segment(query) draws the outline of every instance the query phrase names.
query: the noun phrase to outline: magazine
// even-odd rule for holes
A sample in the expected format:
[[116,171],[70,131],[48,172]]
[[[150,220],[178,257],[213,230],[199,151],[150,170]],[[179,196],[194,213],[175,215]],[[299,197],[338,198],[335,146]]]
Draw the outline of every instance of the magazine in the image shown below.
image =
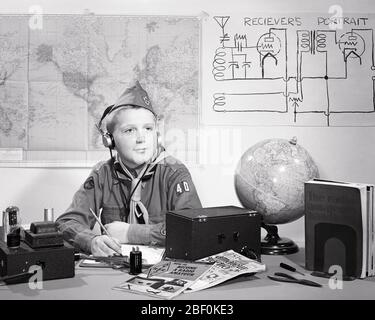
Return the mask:
[[214,263],[214,265],[210,268],[208,272],[199,277],[197,281],[193,283],[185,293],[193,292],[204,289],[209,288],[241,275],[265,271],[266,269],[266,265],[252,259],[246,257],[232,250],[230,250],[214,255],[198,260],[200,262]]
[[148,269],[147,273],[142,273],[113,288],[115,290],[128,291],[138,294],[142,294],[158,298],[167,299],[172,299],[181,293],[189,287],[200,277],[210,270],[212,264],[178,261],[173,261],[163,260]]

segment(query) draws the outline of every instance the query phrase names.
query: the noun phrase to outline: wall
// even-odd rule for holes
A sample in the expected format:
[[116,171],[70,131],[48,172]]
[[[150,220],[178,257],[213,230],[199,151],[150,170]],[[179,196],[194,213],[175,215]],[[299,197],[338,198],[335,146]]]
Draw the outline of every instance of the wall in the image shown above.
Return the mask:
[[[98,14],[127,14],[200,15],[202,11],[213,13],[276,12],[328,12],[329,5],[342,5],[344,12],[375,13],[375,2],[369,1],[270,1],[237,0],[229,2],[223,1],[176,1],[168,0],[116,1],[112,0],[102,1],[45,1],[1,1],[0,6],[0,13],[28,13],[29,7],[36,4],[42,6],[44,13],[83,13],[85,9]],[[241,152],[260,140],[273,137],[286,138],[297,136],[299,141],[310,153],[318,165],[322,177],[330,179],[375,183],[374,159],[375,155],[375,128],[369,127],[332,128],[314,127],[238,127],[241,133]],[[55,207],[55,216],[63,212],[68,205],[74,192],[89,174],[89,168],[0,168],[0,210],[11,204],[20,206],[24,222],[28,223],[42,218],[44,207]],[[239,203],[234,191],[233,176],[228,167],[223,168],[219,163],[211,162],[205,164],[191,166],[191,172],[204,206],[235,205]],[[281,235],[300,241],[304,238],[303,218],[291,223],[280,226]],[[210,127],[217,130],[226,129],[222,127]],[[241,153],[232,155],[234,160]],[[206,84],[202,83],[202,95]]]

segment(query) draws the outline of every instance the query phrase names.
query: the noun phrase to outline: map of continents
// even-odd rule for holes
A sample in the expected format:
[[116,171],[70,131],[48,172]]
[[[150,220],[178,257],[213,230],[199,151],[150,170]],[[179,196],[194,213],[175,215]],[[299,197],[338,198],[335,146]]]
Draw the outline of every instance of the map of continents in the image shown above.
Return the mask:
[[136,79],[146,88],[158,113],[164,116],[164,130],[197,128],[198,124],[199,34],[199,20],[195,18],[74,15],[44,15],[42,29],[28,28],[29,16],[0,16],[0,147],[21,147],[27,150],[65,151],[63,150],[93,151],[102,149],[100,138],[95,126],[106,107],[114,102],[121,93]]

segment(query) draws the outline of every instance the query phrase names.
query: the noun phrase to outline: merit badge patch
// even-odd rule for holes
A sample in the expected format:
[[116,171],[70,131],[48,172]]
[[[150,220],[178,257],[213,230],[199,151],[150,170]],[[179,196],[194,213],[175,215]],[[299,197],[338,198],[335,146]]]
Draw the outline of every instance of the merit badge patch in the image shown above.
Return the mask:
[[190,191],[190,187],[187,181],[182,181],[182,182],[177,184],[176,187],[176,193],[179,195],[185,192],[189,192]]
[[84,184],[84,189],[89,190],[94,188],[94,180],[92,176],[88,178],[87,179]]

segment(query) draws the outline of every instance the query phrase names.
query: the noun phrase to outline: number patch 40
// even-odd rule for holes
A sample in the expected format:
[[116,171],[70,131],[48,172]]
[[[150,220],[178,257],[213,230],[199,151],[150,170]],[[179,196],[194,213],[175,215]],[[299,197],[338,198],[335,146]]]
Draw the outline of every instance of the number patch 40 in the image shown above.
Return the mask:
[[188,182],[185,181],[181,181],[183,182],[177,184],[176,189],[177,194],[181,194],[185,192],[189,192],[190,190],[190,188]]

